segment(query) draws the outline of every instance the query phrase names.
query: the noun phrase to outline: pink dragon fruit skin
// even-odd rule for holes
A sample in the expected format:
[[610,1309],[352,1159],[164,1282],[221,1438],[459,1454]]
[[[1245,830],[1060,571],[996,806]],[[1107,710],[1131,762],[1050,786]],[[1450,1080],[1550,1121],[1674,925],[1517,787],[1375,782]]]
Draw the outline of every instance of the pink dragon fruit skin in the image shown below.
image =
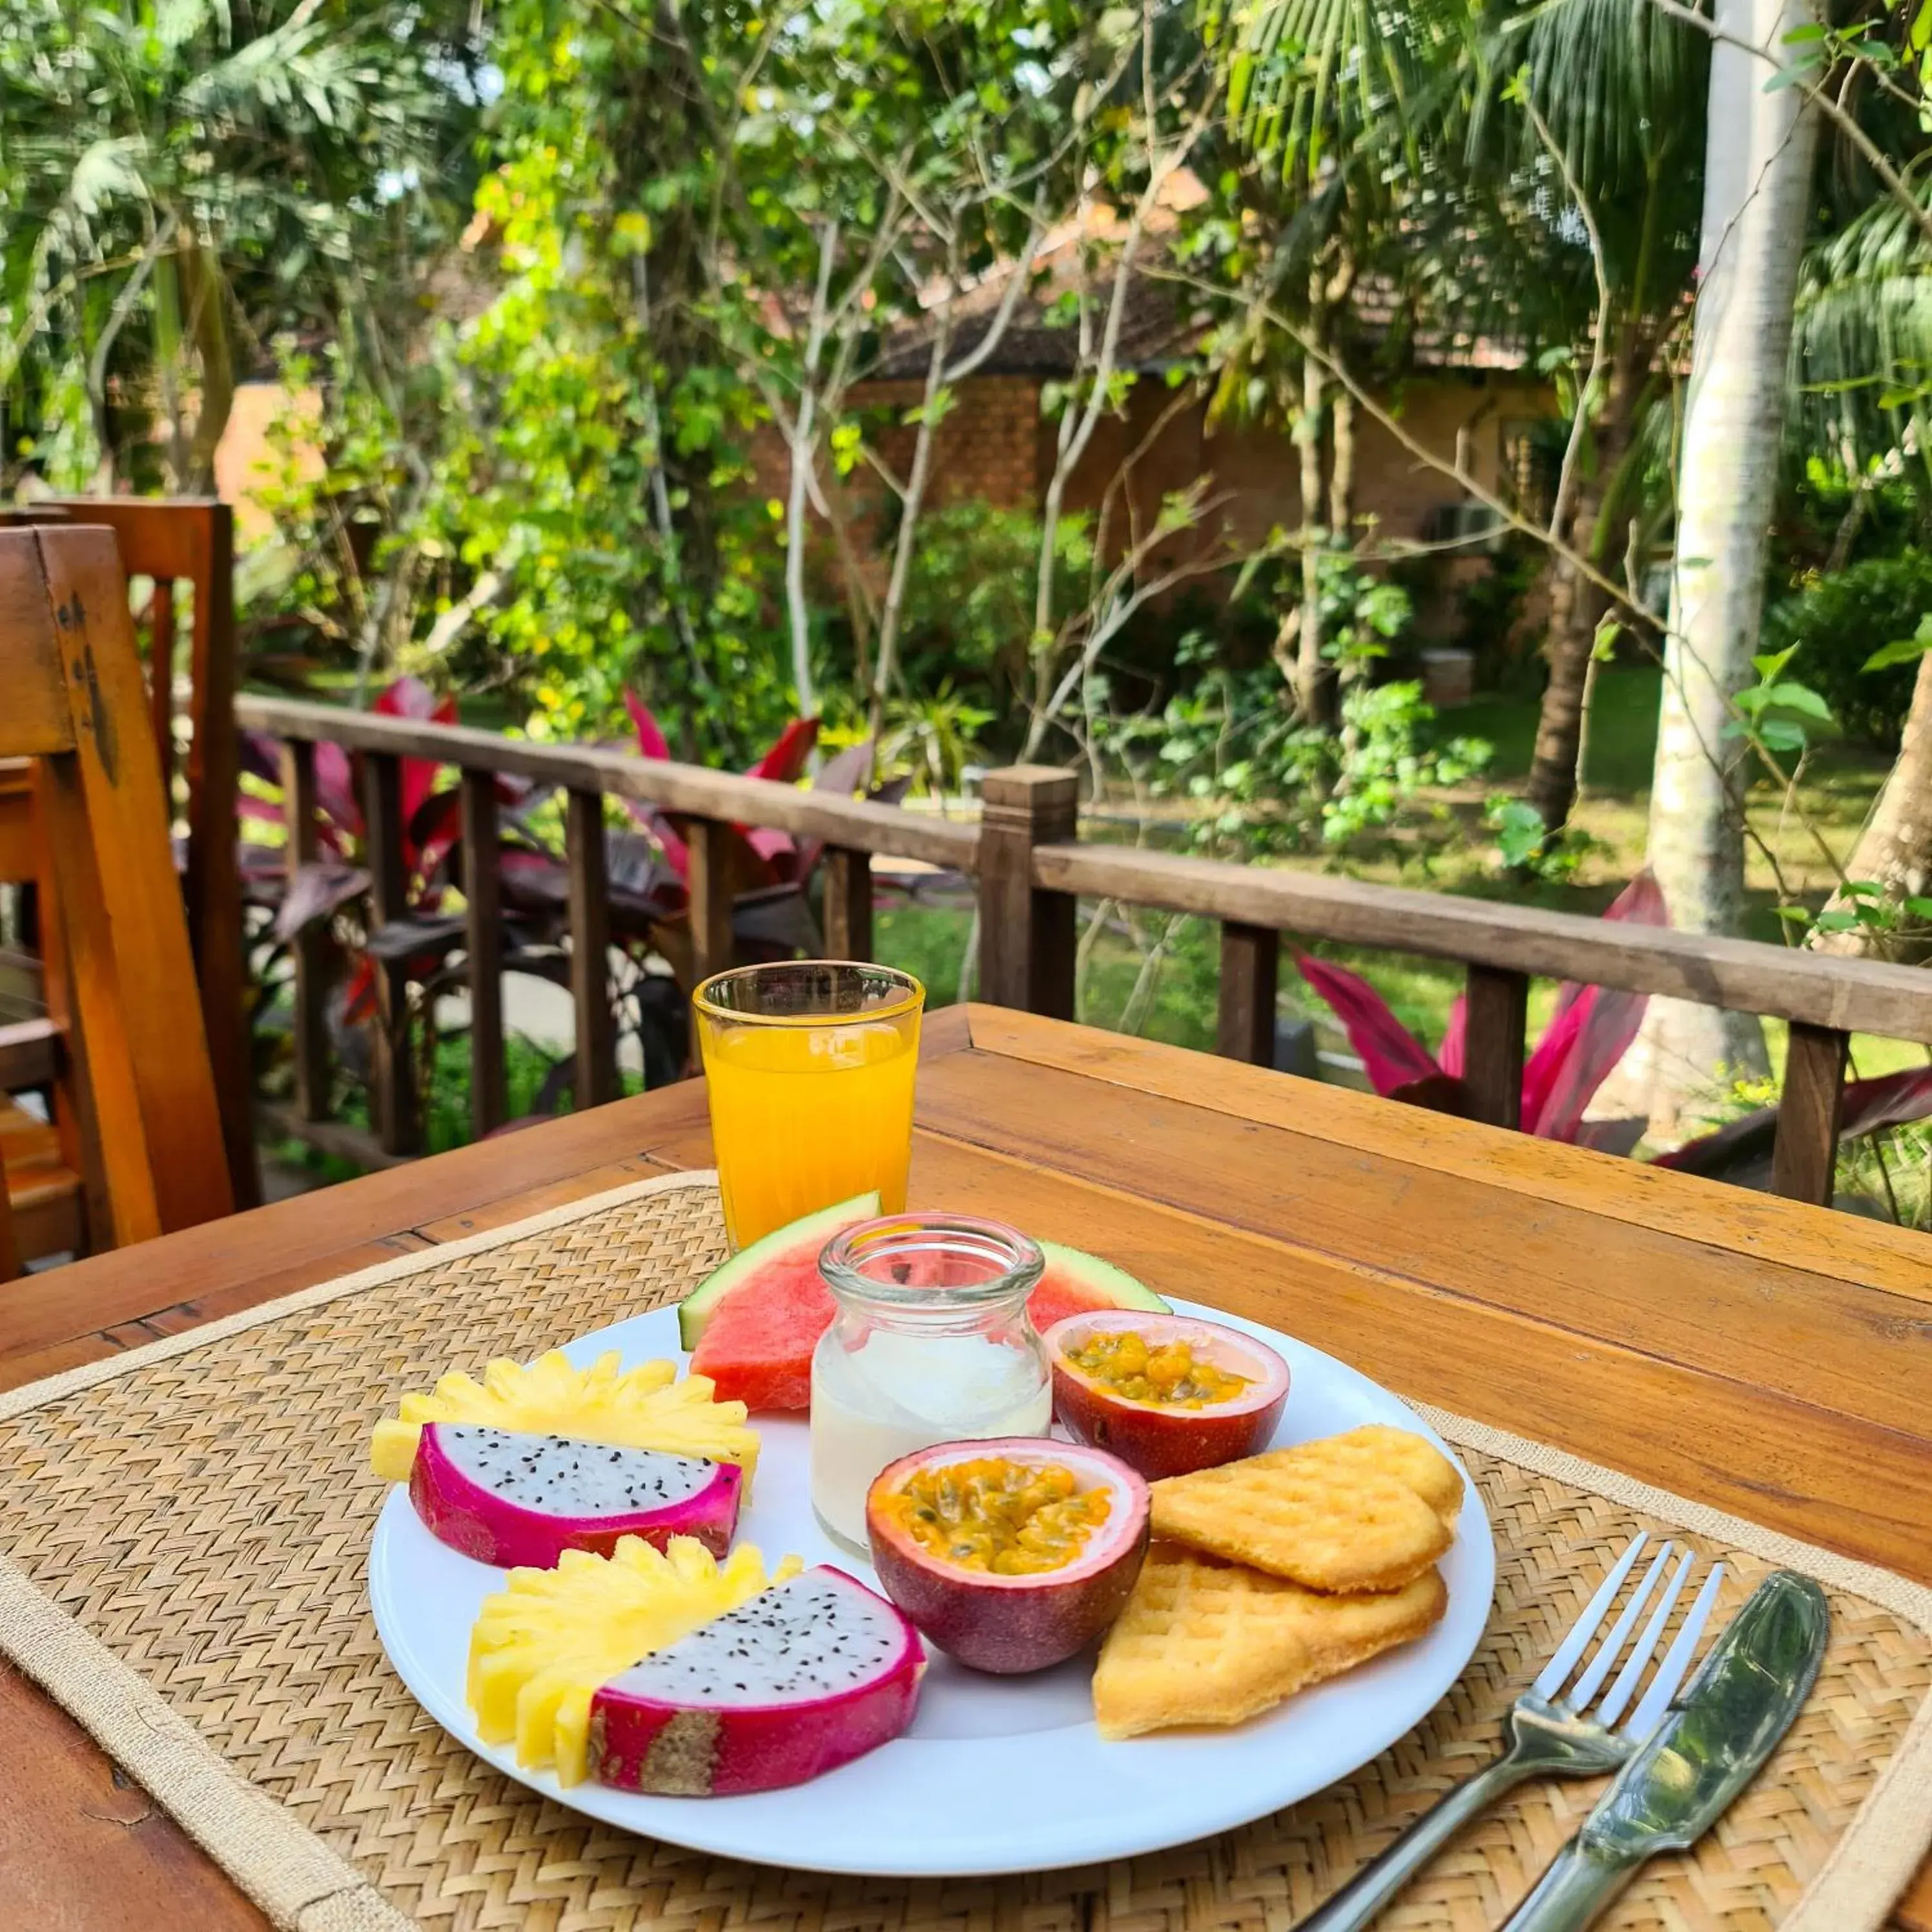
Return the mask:
[[553,1436],[523,1433],[475,1425],[424,1424],[409,1486],[418,1516],[434,1536],[467,1556],[501,1568],[553,1568],[566,1548],[610,1555],[620,1537],[635,1534],[661,1548],[674,1536],[692,1536],[719,1558],[728,1552],[742,1498],[742,1472],[735,1465]]
[[620,1789],[671,1796],[727,1796],[769,1790],[802,1783],[844,1765],[901,1735],[912,1720],[926,1654],[917,1633],[896,1606],[842,1570],[820,1565],[769,1590],[605,1684],[593,1696],[590,1730],[590,1770],[600,1781]]

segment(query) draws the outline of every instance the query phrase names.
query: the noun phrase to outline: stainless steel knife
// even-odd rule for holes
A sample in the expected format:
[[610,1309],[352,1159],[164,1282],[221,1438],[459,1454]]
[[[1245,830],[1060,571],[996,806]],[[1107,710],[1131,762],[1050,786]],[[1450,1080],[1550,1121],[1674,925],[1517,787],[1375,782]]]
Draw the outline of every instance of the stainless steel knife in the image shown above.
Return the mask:
[[1626,1886],[1642,1863],[1662,1851],[1687,1849],[1714,1824],[1772,1754],[1810,1693],[1829,1634],[1824,1592],[1810,1579],[1782,1570],[1768,1576],[1723,1632],[1650,1741],[1623,1768],[1589,1818],[1504,1928],[1502,1932],[1581,1932]]

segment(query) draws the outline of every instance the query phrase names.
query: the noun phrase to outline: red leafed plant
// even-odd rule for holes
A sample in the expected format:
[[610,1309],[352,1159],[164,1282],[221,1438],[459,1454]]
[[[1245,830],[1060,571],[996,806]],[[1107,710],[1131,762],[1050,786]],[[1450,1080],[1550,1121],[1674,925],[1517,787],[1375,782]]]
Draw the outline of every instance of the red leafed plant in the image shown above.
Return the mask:
[[[460,791],[447,768],[420,758],[400,760],[406,911],[364,936],[337,916],[363,900],[370,884],[359,762],[338,745],[314,745],[318,857],[287,872],[285,848],[244,842],[241,860],[251,904],[273,912],[272,940],[281,945],[316,922],[335,926],[348,963],[331,1011],[339,1050],[352,1067],[363,1059],[362,1031],[374,1011],[376,962],[400,962],[428,1012],[438,994],[462,981],[465,919],[448,903],[462,872]],[[622,799],[637,830],[605,828],[608,914],[613,943],[630,956],[632,970],[613,997],[620,1025],[637,1034],[650,1084],[675,1077],[683,1065],[692,958],[688,920],[690,856],[682,820],[647,803]],[[568,865],[543,810],[549,794],[502,776],[496,782],[504,814],[495,862],[501,884],[504,970],[568,983]],[[821,946],[806,891],[823,851],[821,840],[735,825],[726,832],[736,951],[745,960],[817,952]],[[817,740],[817,721],[793,719],[747,775],[787,784],[802,778]],[[456,703],[404,676],[376,700],[376,712],[440,723],[457,722]],[[851,794],[864,784],[872,762],[869,742],[829,758],[813,779],[814,788]],[[646,758],[668,759],[667,737],[643,699],[626,694],[638,750]],[[243,747],[246,769],[279,792],[280,746],[251,734]],[[238,801],[244,817],[284,826],[285,800],[245,793]],[[572,1083],[574,1058],[554,1067],[547,1090]],[[896,801],[904,783],[872,788],[868,797]],[[670,964],[671,978],[646,967],[650,959]],[[261,1003],[273,994],[265,973]]]
[[[1586,1121],[1584,1111],[1637,1036],[1649,996],[1565,981],[1558,988],[1555,1014],[1523,1068],[1520,1115],[1521,1130],[1543,1137],[1623,1154],[1634,1147],[1643,1124],[1637,1120]],[[1304,981],[1333,1010],[1378,1094],[1443,1111],[1466,1114],[1471,1108],[1466,1075],[1467,1003],[1459,995],[1438,1052],[1432,1055],[1364,978],[1346,968],[1298,952],[1294,962]],[[1768,1106],[1653,1160],[1656,1165],[1754,1185],[1768,1185],[1778,1110]],[[1932,1067],[1846,1084],[1840,1138],[1846,1140],[1932,1114]],[[1670,923],[1661,892],[1648,872],[1640,873],[1604,912],[1604,918],[1661,927]]]
[[[800,845],[788,832],[736,825],[732,830],[748,852],[751,862],[734,865],[743,889],[802,883],[819,856],[815,845],[802,871]],[[818,720],[794,718],[746,774],[751,777],[787,784],[795,783],[804,773],[817,740]],[[628,815],[656,841],[681,880],[688,884],[688,853],[677,818],[649,803],[627,798],[622,801]],[[634,729],[638,750],[646,758],[668,760],[670,756],[668,739],[646,702],[634,691],[626,690],[626,704]],[[854,780],[848,777],[844,788],[849,792]]]
[[[1558,989],[1556,1014],[1523,1068],[1521,1113],[1522,1130],[1556,1140],[1592,1143],[1583,1110],[1636,1036],[1648,997],[1565,981]],[[1457,997],[1438,1053],[1432,1055],[1400,1022],[1379,994],[1362,976],[1330,962],[1298,952],[1294,962],[1304,980],[1334,1011],[1378,1093],[1456,1113],[1469,1110],[1465,1076],[1466,1001]],[[1661,892],[1647,871],[1639,874],[1605,912],[1604,918],[1659,926],[1669,923]]]
[[[284,874],[280,854],[260,845],[244,846],[244,868],[255,898],[274,902],[274,937],[285,943],[310,924],[327,920],[368,891],[369,878],[360,762],[337,744],[322,741],[313,746],[318,813],[314,829],[322,856]],[[460,794],[454,788],[436,789],[440,767],[433,760],[406,757],[399,760],[402,852],[410,924],[440,913],[449,887],[449,861],[460,836]],[[371,707],[378,714],[438,723],[456,723],[458,714],[454,698],[438,699],[420,680],[405,676],[385,688]],[[374,1006],[374,970],[365,951],[356,956],[346,991],[343,1017],[352,1024],[368,1016]],[[280,785],[279,746],[260,734],[248,734],[244,746],[244,765],[257,776]],[[237,802],[242,817],[285,826],[285,801],[243,793]]]

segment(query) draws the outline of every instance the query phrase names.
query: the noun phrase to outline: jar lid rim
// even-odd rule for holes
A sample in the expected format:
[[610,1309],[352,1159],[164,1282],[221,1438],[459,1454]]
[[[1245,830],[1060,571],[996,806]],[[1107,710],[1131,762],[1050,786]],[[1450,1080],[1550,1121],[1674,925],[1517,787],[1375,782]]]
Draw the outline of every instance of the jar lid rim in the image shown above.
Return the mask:
[[[1006,1224],[971,1215],[913,1211],[878,1217],[844,1228],[828,1241],[818,1257],[820,1276],[840,1301],[900,1311],[963,1312],[1025,1299],[1044,1272],[1046,1258],[1036,1240]],[[904,1258],[950,1251],[995,1265],[997,1270],[981,1280],[937,1286],[883,1280],[864,1270],[861,1262],[880,1257]]]

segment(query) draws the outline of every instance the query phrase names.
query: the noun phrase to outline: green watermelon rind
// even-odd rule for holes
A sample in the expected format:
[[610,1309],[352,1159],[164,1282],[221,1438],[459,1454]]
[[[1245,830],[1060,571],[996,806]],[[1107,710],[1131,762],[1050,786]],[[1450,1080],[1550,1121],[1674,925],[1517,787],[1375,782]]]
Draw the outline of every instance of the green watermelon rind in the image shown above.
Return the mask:
[[880,1196],[874,1190],[814,1212],[768,1233],[724,1262],[678,1305],[680,1346],[688,1354],[695,1350],[716,1308],[728,1294],[752,1280],[772,1262],[793,1260],[795,1250],[807,1249],[812,1258],[837,1230],[853,1222],[877,1217],[881,1211]]
[[1089,1286],[1107,1298],[1104,1305],[1162,1312],[1172,1312],[1168,1301],[1115,1264],[1082,1250],[1054,1242],[1041,1241],[1040,1244],[1049,1271],[1061,1270],[1075,1281]]

